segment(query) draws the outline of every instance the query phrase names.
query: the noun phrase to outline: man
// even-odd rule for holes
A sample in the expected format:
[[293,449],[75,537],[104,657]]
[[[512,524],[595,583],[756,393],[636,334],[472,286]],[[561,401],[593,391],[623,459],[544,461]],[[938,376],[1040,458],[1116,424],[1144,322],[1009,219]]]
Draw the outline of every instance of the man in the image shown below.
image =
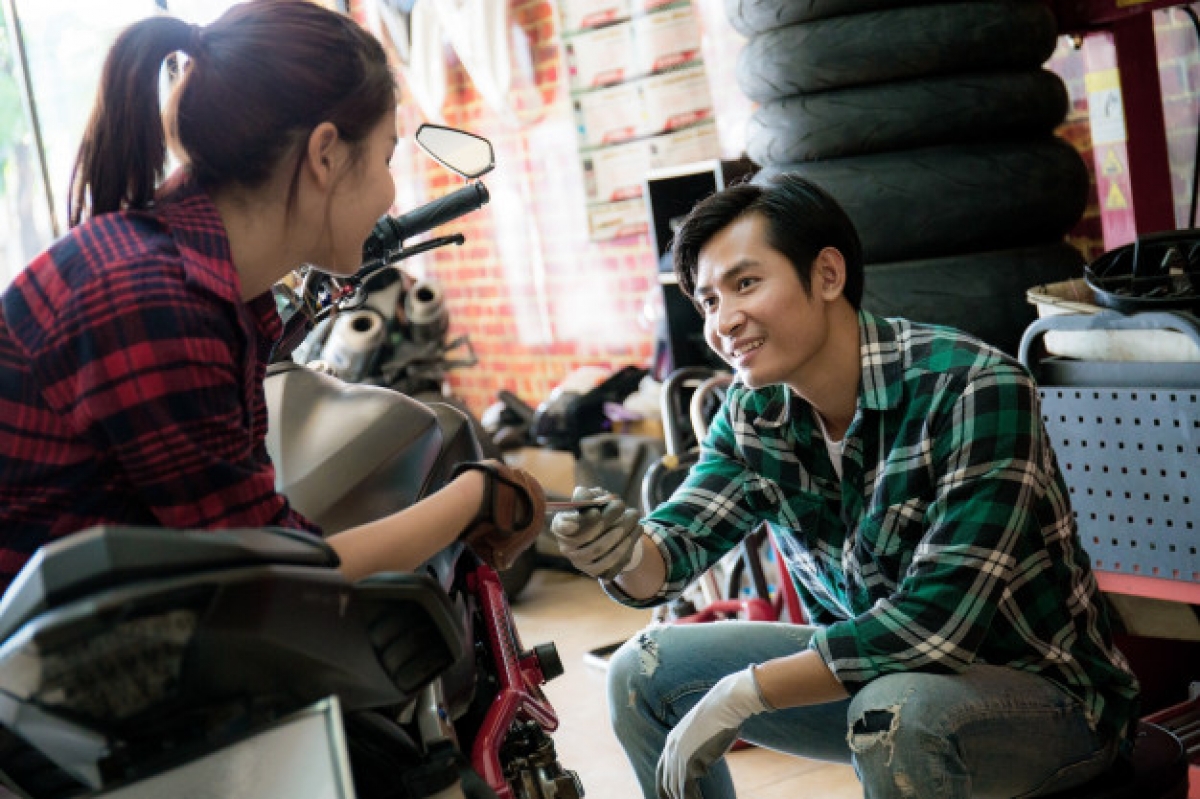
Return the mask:
[[625,645],[613,659],[608,686],[613,723],[647,797],[729,797],[735,795],[722,756],[737,738],[802,756],[853,762],[867,797],[1006,797],[1043,795],[1086,781],[1109,768],[1136,717],[1137,683],[1111,639],[1109,620],[1076,530],[1065,487],[1041,421],[1036,388],[1026,371],[1003,354],[956,331],[874,316],[860,307],[864,281],[861,244],[846,213],[821,188],[788,174],[763,186],[737,184],[696,205],[675,236],[674,259],[679,285],[703,314],[707,343],[736,370],[736,378],[702,445],[701,459],[672,497],[642,520],[615,500],[603,509],[560,515],[551,526],[565,555],[621,602],[642,608],[672,599],[764,520],[769,523],[812,625],[735,622],[650,628]]

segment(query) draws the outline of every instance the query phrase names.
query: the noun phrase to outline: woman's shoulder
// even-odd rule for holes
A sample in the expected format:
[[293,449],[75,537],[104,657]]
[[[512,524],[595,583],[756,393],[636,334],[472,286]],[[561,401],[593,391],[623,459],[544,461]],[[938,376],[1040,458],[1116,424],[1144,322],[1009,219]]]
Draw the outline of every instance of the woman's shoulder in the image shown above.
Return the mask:
[[181,256],[170,235],[151,215],[116,213],[102,215],[80,224],[42,253],[14,280],[5,296],[4,312],[12,331],[32,353],[83,330],[156,307],[204,306],[205,300],[188,287]]

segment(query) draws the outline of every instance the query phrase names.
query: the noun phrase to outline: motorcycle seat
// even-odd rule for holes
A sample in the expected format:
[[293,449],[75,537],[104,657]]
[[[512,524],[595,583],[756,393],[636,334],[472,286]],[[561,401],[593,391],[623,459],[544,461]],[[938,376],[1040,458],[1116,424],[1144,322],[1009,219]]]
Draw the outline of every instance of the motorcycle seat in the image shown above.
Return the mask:
[[271,564],[335,568],[340,563],[334,550],[320,538],[305,532],[282,528],[262,528],[201,531],[131,526],[96,526],[49,543],[35,553],[0,600],[0,641],[4,641],[32,617],[95,592],[140,580],[243,566]]

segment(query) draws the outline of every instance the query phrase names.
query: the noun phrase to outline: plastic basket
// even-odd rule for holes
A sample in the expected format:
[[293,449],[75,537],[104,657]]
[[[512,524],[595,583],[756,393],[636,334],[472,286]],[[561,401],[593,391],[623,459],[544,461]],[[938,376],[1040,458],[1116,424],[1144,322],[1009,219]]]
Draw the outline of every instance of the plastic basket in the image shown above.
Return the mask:
[[[1168,330],[1114,330],[1096,329],[1084,331],[1048,331],[1044,338],[1045,350],[1051,354],[1084,360],[1111,361],[1183,362],[1200,361],[1200,346],[1187,336]],[[1028,301],[1035,306],[1039,318],[1066,315],[1091,315],[1106,310],[1095,303],[1094,292],[1083,278],[1035,286],[1026,292]]]
[[1076,513],[1081,538],[1098,571],[1154,579],[1177,587],[1172,593],[1191,596],[1200,584],[1200,471],[1200,365],[1162,363],[1090,363],[1080,370],[1054,370],[1054,358],[1036,358],[1036,341],[1051,332],[1170,332],[1200,346],[1200,319],[1187,313],[1157,312],[1126,315],[1107,310],[1093,315],[1063,315],[1039,319],[1029,326],[1021,342],[1020,358],[1039,382],[1044,425],[1052,441]]

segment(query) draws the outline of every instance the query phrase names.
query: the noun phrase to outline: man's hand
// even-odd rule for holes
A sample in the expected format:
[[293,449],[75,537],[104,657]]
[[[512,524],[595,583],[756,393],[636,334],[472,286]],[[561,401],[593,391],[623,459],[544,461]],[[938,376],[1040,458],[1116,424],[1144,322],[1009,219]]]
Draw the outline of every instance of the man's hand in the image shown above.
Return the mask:
[[720,681],[689,711],[668,736],[655,773],[659,799],[701,799],[695,782],[707,773],[712,764],[723,756],[737,740],[740,727],[751,716],[771,709],[762,696],[751,667],[727,676]]
[[[610,581],[623,572],[636,567],[641,558],[641,542],[642,531],[637,510],[628,507],[620,499],[613,499],[601,508],[559,513],[552,521],[551,528],[562,554],[579,570],[593,577]],[[595,499],[608,493],[601,489],[577,487],[572,496],[573,500]]]
[[498,570],[508,569],[520,554],[533,543],[544,527],[545,495],[541,486],[533,476],[523,470],[511,467],[497,460],[458,464],[454,472],[455,476],[467,469],[482,471],[485,479],[485,486],[479,510],[475,517],[461,535],[461,539],[484,561]]

